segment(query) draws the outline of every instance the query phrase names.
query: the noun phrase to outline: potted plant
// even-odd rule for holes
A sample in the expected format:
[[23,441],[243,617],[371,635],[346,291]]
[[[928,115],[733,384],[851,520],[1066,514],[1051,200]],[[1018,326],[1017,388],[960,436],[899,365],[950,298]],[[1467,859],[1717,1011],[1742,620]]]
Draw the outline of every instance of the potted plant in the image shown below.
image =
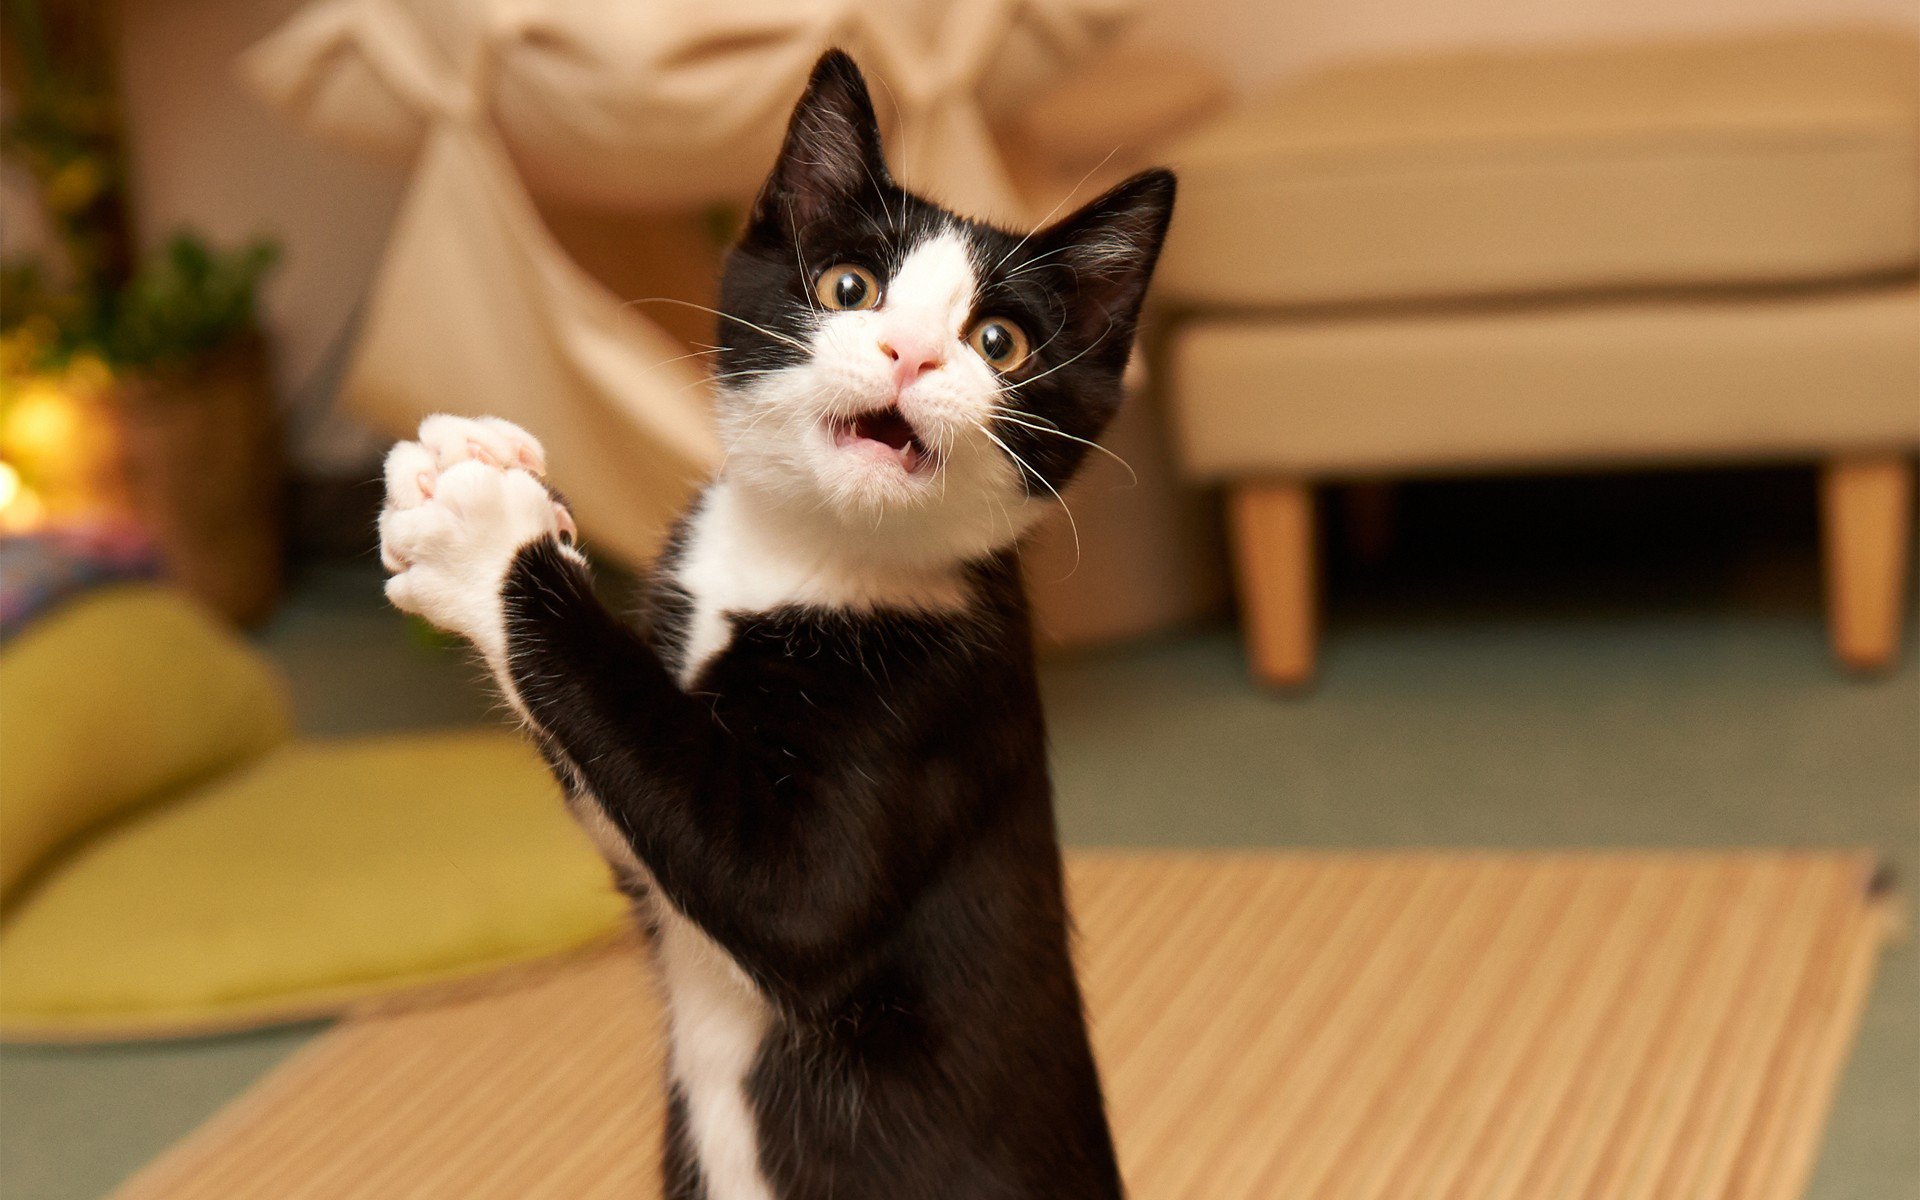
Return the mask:
[[30,178],[46,231],[27,252],[0,265],[0,501],[0,525],[16,530],[47,522],[96,520],[117,513],[138,522],[155,544],[170,575],[215,610],[243,624],[264,619],[278,599],[282,575],[282,448],[257,310],[258,288],[276,253],[268,242],[224,250],[185,232],[142,255],[132,236],[107,7],[78,0],[5,0],[4,77],[6,108],[0,147],[9,167]]

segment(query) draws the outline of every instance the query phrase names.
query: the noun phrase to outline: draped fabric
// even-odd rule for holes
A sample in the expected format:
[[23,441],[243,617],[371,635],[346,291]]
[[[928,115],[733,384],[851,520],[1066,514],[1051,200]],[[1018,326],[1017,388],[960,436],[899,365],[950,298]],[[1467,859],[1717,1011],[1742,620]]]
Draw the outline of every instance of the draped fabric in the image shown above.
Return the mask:
[[1020,224],[1043,216],[1019,194],[992,135],[993,121],[1110,38],[1137,0],[682,0],[320,0],[248,52],[242,68],[258,92],[318,137],[411,165],[412,178],[371,295],[344,394],[350,407],[396,434],[439,408],[496,414],[529,426],[547,443],[556,481],[594,542],[634,562],[650,557],[671,514],[718,460],[703,373],[681,345],[569,260],[541,220],[532,197],[631,211],[747,199],[772,160],[787,113],[817,55],[831,44],[849,48],[870,74],[902,181],[964,211]]

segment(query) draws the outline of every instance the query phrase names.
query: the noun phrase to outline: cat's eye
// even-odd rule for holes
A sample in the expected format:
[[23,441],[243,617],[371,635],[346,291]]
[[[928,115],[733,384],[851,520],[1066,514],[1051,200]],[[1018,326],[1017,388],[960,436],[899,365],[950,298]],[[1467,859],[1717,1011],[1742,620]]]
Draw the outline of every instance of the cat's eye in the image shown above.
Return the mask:
[[990,317],[977,322],[967,335],[967,342],[981,358],[997,371],[1004,373],[1014,371],[1026,362],[1031,352],[1028,337],[1018,325],[1004,318]]
[[852,311],[872,309],[878,305],[881,293],[879,282],[871,272],[857,265],[839,264],[829,268],[817,277],[814,288],[817,299],[826,309],[836,311]]

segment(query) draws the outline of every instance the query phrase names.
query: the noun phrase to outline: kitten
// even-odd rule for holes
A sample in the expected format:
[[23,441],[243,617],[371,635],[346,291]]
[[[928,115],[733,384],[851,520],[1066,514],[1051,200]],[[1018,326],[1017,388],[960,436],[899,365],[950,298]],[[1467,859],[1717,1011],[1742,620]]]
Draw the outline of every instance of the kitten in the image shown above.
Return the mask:
[[1115,1198],[1122,1190],[1077,990],[1017,544],[1063,489],[1116,410],[1142,298],[1170,217],[1175,181],[1165,170],[1136,175],[1060,222],[1024,237],[961,218],[895,186],[885,166],[869,94],[852,60],[835,51],[816,66],[776,164],[723,271],[718,410],[728,457],[655,567],[648,628],[630,629],[597,602],[565,509],[544,484],[540,445],[506,422],[434,416],[389,455],[382,546],[392,602],[472,640],[544,750],[576,813],[652,928],[671,1036],[666,1195],[713,1200],[1005,1197]]

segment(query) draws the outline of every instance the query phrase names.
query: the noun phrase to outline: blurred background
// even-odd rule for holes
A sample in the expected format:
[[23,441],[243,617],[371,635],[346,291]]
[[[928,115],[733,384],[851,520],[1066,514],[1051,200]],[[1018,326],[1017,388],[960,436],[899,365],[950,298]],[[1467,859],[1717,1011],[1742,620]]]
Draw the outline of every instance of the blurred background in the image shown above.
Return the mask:
[[[1165,847],[1857,847],[1920,871],[1920,677],[1913,665],[1914,454],[1920,435],[1920,30],[1911,0],[1363,0],[923,0],[900,4],[489,3],[484,0],[4,0],[0,367],[0,1027],[0,1193],[17,1198],[103,1195],[292,1051],[349,1002],[578,947],[620,921],[601,875],[460,650],[384,606],[373,532],[379,455],[426,412],[499,413],[538,433],[616,593],[646,563],[673,511],[717,460],[704,413],[716,267],[814,57],[844,44],[873,77],[897,174],[956,207],[1028,227],[1153,162],[1181,171],[1182,197],[1113,449],[1072,492],[1031,553],[1062,827],[1069,844]],[[1920,976],[1907,943],[1885,957],[1809,1194],[1826,1200],[1913,1195],[1920,1180]]]

